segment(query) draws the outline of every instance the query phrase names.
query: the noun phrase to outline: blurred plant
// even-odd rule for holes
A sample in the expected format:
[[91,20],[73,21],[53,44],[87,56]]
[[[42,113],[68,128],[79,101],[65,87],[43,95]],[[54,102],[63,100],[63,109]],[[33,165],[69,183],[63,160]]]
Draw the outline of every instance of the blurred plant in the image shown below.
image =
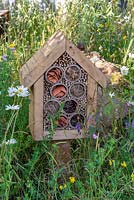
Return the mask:
[[[0,109],[0,153],[1,157],[0,162],[0,199],[16,199],[37,200],[54,199],[58,200],[62,199],[117,199],[121,200],[134,199],[133,180],[133,173],[134,157],[133,159],[134,146],[133,139],[134,87],[133,30],[133,26],[132,22],[133,16],[133,2],[129,1],[126,9],[121,12],[118,6],[118,0],[111,1],[95,0],[93,1],[85,0],[70,2],[66,5],[66,12],[60,9],[53,12],[51,6],[46,9],[40,9],[37,3],[26,0],[22,1],[17,0],[15,5],[11,9],[11,15],[8,32],[0,38],[0,100],[1,104]],[[28,107],[29,101],[26,97],[30,94],[24,86],[19,86],[19,70],[22,64],[34,54],[57,29],[62,29],[68,38],[76,44],[78,43],[83,44],[87,53],[90,51],[97,51],[107,60],[117,63],[121,66],[127,66],[129,70],[125,67],[125,75],[123,70],[123,75],[119,72],[113,75],[113,86],[105,92],[107,93],[108,104],[96,113],[92,113],[88,120],[89,127],[87,139],[72,141],[72,158],[66,169],[71,180],[64,176],[65,168],[58,168],[55,160],[56,148],[49,140],[34,142],[27,131],[28,121]],[[60,114],[54,116],[50,116],[51,126],[51,133],[54,133],[56,126],[56,121]],[[117,121],[115,117],[115,110],[118,114],[123,110],[125,117]],[[105,114],[105,121],[110,122],[109,128],[105,128],[101,120],[102,114]],[[118,105],[122,106],[122,110],[117,109]],[[63,178],[62,183],[58,183],[62,176]],[[79,131],[79,124],[76,129]]]

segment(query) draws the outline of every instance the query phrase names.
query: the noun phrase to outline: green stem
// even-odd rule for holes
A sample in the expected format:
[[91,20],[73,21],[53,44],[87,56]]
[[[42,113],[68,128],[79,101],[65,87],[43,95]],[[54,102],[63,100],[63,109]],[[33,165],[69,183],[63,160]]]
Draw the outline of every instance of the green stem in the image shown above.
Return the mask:
[[127,57],[129,53],[134,40],[134,39],[133,37],[130,41],[129,45],[126,52],[123,60],[123,64],[125,65],[127,60]]

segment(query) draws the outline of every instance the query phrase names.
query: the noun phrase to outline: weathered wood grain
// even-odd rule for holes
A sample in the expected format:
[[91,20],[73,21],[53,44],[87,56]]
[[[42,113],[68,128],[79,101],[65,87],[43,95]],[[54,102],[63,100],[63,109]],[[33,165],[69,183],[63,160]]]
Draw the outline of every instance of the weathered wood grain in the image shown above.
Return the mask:
[[34,91],[32,86],[31,88],[30,95],[30,99],[29,112],[29,126],[32,136],[34,133]]
[[96,94],[97,86],[96,81],[89,76],[88,77],[87,92],[87,119],[91,113],[96,111],[97,105],[95,102],[96,102],[96,98],[97,98]]
[[53,143],[57,145],[58,148],[57,149],[55,157],[56,165],[56,167],[65,167],[63,168],[67,167],[67,165],[71,160],[71,142],[70,140],[67,140],[63,141],[53,141]]
[[[53,140],[65,140],[76,139],[85,138],[85,131],[83,128],[80,132],[82,133],[80,134],[79,135],[78,131],[74,129],[75,130],[56,130],[54,136],[53,135]],[[47,135],[50,133],[47,131],[46,130],[45,135]]]
[[34,110],[33,108],[34,114],[34,129],[33,138],[38,141],[39,140],[43,140],[44,135],[43,126],[43,88],[44,90],[43,84],[44,76],[43,76],[34,84],[33,88],[34,92],[34,99],[33,104]]
[[65,39],[64,35],[60,32],[58,32],[55,37],[56,38],[53,38],[54,36],[40,49],[24,64],[20,70],[21,83],[25,86],[27,87],[31,87],[44,73],[53,63],[56,60],[65,52]]

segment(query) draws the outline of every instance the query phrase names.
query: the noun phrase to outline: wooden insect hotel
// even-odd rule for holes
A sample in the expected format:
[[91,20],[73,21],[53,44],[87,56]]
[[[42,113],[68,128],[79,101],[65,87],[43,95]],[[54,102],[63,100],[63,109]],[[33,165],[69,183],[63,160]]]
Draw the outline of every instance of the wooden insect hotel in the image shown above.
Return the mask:
[[[106,78],[104,74],[98,69],[95,66],[89,59],[85,57],[81,51],[64,36],[63,32],[58,31],[23,65],[20,71],[21,83],[25,86],[31,89],[30,120],[29,124],[32,135],[35,140],[42,140],[46,137],[50,137],[50,130],[54,128],[53,140],[64,140],[82,138],[86,137],[87,118],[92,112],[96,110],[97,104],[97,91],[106,87]],[[59,113],[57,119],[54,118]],[[53,125],[53,119],[56,120]]]

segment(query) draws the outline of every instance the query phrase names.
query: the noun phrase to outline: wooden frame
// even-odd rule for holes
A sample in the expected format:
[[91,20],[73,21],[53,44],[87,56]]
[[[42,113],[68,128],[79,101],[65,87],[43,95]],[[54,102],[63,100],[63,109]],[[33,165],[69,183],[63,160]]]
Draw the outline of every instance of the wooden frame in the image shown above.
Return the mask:
[[[20,71],[21,83],[25,86],[31,88],[31,94],[30,117],[30,128],[32,135],[35,140],[43,140],[47,135],[48,137],[49,132],[44,130],[43,113],[44,81],[44,74],[49,67],[65,52],[66,52],[86,71],[88,75],[87,92],[87,100],[88,104],[87,109],[87,117],[89,117],[92,112],[95,112],[97,105],[97,88],[98,84],[105,88],[107,83],[105,75],[90,62],[82,53],[78,48],[65,38],[64,34],[60,31],[53,35],[44,46],[33,55],[33,57],[28,60],[22,67]],[[56,130],[53,136],[53,140],[64,140],[80,138],[86,138],[86,126],[79,134],[77,130]]]

